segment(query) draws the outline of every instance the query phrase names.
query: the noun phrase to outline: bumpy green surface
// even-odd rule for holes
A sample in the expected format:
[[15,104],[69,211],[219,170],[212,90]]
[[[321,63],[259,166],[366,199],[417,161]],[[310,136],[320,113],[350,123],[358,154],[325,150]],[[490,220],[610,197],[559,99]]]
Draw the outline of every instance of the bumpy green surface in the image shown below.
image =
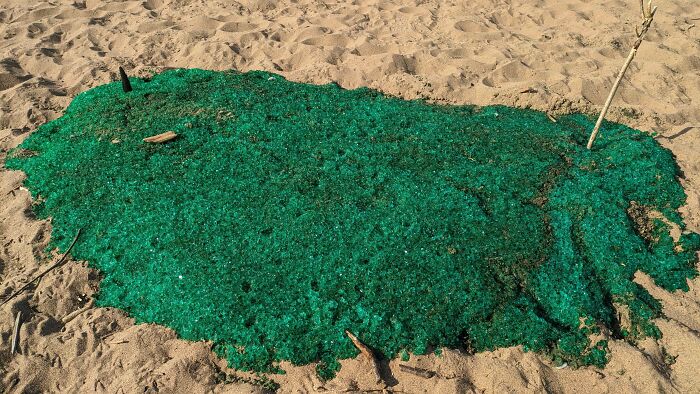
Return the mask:
[[[141,322],[155,322],[174,328],[184,339],[210,339],[235,367],[268,370],[280,359],[302,364],[321,360],[322,375],[337,366],[336,360],[358,353],[344,333],[346,329],[389,357],[410,351],[422,354],[434,346],[469,347],[476,351],[520,344],[576,364],[605,364],[605,342],[592,343],[588,338],[602,324],[619,336],[659,335],[649,320],[660,314],[659,304],[631,279],[638,269],[651,275],[658,285],[670,290],[687,288],[686,279],[693,277],[700,236],[688,232],[675,244],[664,221],[629,215],[631,203],[643,211],[655,209],[683,228],[677,209],[686,200],[672,155],[644,133],[608,122],[592,153],[583,148],[592,123],[583,115],[566,116],[553,123],[541,112],[503,107],[442,106],[389,98],[369,89],[344,90],[334,85],[319,86],[291,83],[274,74],[173,70],[154,77],[151,81],[133,80],[134,91],[124,94],[118,82],[101,86],[77,96],[63,117],[40,128],[14,153],[7,166],[27,172],[26,185],[40,202],[34,209],[40,217],[53,217],[53,243],[64,250],[80,227],[84,232],[72,253],[103,271],[99,305],[121,307]],[[173,129],[180,137],[163,145],[146,144],[142,138]],[[631,327],[618,326],[614,304],[629,304]]]

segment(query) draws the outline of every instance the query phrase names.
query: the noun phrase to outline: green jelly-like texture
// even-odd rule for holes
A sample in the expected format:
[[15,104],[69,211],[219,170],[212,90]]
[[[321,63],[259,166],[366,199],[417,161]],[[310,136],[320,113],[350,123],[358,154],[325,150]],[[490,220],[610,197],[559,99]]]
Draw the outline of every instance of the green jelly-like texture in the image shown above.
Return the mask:
[[[606,364],[606,341],[591,341],[602,325],[619,337],[636,338],[660,335],[651,320],[661,314],[660,304],[632,279],[637,270],[648,273],[664,290],[687,289],[687,279],[695,277],[700,235],[686,231],[677,241],[668,234],[672,223],[685,230],[677,209],[686,201],[673,155],[643,132],[606,122],[592,152],[585,149],[585,141],[593,125],[590,118],[576,113],[552,122],[542,112],[498,106],[482,107],[437,105],[388,97],[370,89],[345,90],[334,84],[320,86],[290,82],[277,75],[263,72],[238,73],[179,69],[156,75],[150,80],[132,79],[133,91],[125,94],[117,81],[77,95],[62,117],[39,128],[12,154],[6,166],[27,172],[26,184],[36,199],[36,215],[53,220],[53,245],[64,251],[79,228],[83,231],[72,253],[103,272],[98,305],[124,309],[139,322],[152,322],[171,327],[184,339],[213,341],[218,352],[237,368],[271,372],[282,359],[298,364],[318,362],[320,376],[331,377],[339,359],[357,355],[345,329],[388,357],[429,352],[437,347],[468,348],[478,351],[516,345],[577,365]],[[171,130],[179,137],[164,144],[144,143],[143,138]],[[627,305],[630,324],[623,328],[617,320],[616,305]],[[629,212],[662,213],[663,220]]]

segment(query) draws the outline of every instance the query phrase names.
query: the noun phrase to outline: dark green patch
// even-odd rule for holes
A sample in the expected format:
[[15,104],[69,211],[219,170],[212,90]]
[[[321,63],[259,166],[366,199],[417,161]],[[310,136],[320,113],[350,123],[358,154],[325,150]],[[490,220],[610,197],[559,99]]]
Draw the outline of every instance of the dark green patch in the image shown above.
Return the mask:
[[[33,133],[6,165],[27,172],[26,185],[41,202],[35,209],[40,218],[53,217],[53,244],[64,250],[79,227],[84,232],[74,249],[74,257],[87,260],[104,274],[98,304],[125,309],[140,322],[153,322],[172,327],[185,339],[206,339],[237,368],[271,371],[280,359],[302,364],[320,361],[318,372],[326,379],[339,367],[337,360],[358,353],[344,333],[347,328],[371,347],[392,358],[404,349],[420,354],[436,347],[467,347],[477,351],[515,345],[549,353],[564,363],[604,365],[606,342],[590,343],[597,326],[618,327],[613,302],[629,305],[633,329],[618,336],[659,335],[650,320],[660,314],[660,304],[631,280],[638,269],[648,273],[666,290],[687,289],[686,279],[696,277],[695,262],[700,235],[685,233],[678,249],[664,228],[648,228],[640,236],[636,225],[657,223],[628,215],[632,203],[658,211],[683,228],[677,209],[686,200],[672,155],[644,133],[607,122],[593,152],[583,148],[593,122],[583,115],[564,116],[552,124],[543,113],[504,107],[442,106],[390,98],[370,89],[344,90],[335,85],[318,86],[293,83],[273,74],[174,70],[156,76],[149,82],[133,80],[134,91],[124,94],[119,83],[101,86],[77,96],[64,115]],[[169,130],[179,133],[179,138],[163,145],[145,144],[141,139]]]

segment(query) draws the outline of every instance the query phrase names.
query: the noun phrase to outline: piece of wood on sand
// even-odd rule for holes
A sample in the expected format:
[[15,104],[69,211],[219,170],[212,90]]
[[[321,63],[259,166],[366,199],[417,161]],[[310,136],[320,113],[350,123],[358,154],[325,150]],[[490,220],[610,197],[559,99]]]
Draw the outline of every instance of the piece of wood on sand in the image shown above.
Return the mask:
[[378,384],[382,383],[382,380],[379,368],[379,364],[372,350],[368,346],[363,343],[353,334],[347,330],[345,332],[356,348],[360,351],[363,356],[371,365],[375,374],[376,382]]
[[644,0],[640,0],[643,20],[641,30],[639,28],[635,28],[637,38],[632,47],[627,58],[620,71],[598,118],[587,144],[587,150],[591,149],[596,138],[602,123],[623,78],[625,74],[636,54],[652,22],[658,7],[652,6],[651,0],[650,0],[645,5]]
[[149,143],[163,143],[172,140],[178,136],[179,135],[172,131],[169,131],[156,135],[144,138],[143,141]]
[[14,324],[13,332],[10,351],[13,356],[16,352],[19,344],[19,333],[21,322],[21,311],[18,311],[16,317]]
[[426,369],[414,367],[404,364],[399,364],[399,369],[403,372],[409,373],[414,375],[428,379],[429,379],[435,376],[437,374],[433,371],[431,371]]

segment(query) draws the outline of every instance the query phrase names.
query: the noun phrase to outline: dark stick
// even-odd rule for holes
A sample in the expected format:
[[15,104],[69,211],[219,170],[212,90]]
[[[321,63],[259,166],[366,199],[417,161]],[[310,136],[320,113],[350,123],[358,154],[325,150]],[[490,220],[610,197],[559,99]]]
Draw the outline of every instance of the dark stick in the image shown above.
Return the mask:
[[128,77],[126,73],[122,67],[120,65],[119,69],[120,77],[121,77],[122,87],[124,92],[128,92],[132,91],[132,88]]
[[59,261],[32,279],[26,284],[21,288],[15,292],[4,301],[0,303],[0,307],[2,306],[21,293],[29,287],[32,283],[41,278],[46,274],[60,265],[64,262],[68,254],[71,250],[75,244],[80,234],[82,229],[79,229],[74,239],[69,247],[63,255],[59,260]]
[[431,378],[437,374],[433,371],[428,370],[420,368],[413,367],[403,364],[399,364],[399,369],[404,372],[410,373],[427,379]]

